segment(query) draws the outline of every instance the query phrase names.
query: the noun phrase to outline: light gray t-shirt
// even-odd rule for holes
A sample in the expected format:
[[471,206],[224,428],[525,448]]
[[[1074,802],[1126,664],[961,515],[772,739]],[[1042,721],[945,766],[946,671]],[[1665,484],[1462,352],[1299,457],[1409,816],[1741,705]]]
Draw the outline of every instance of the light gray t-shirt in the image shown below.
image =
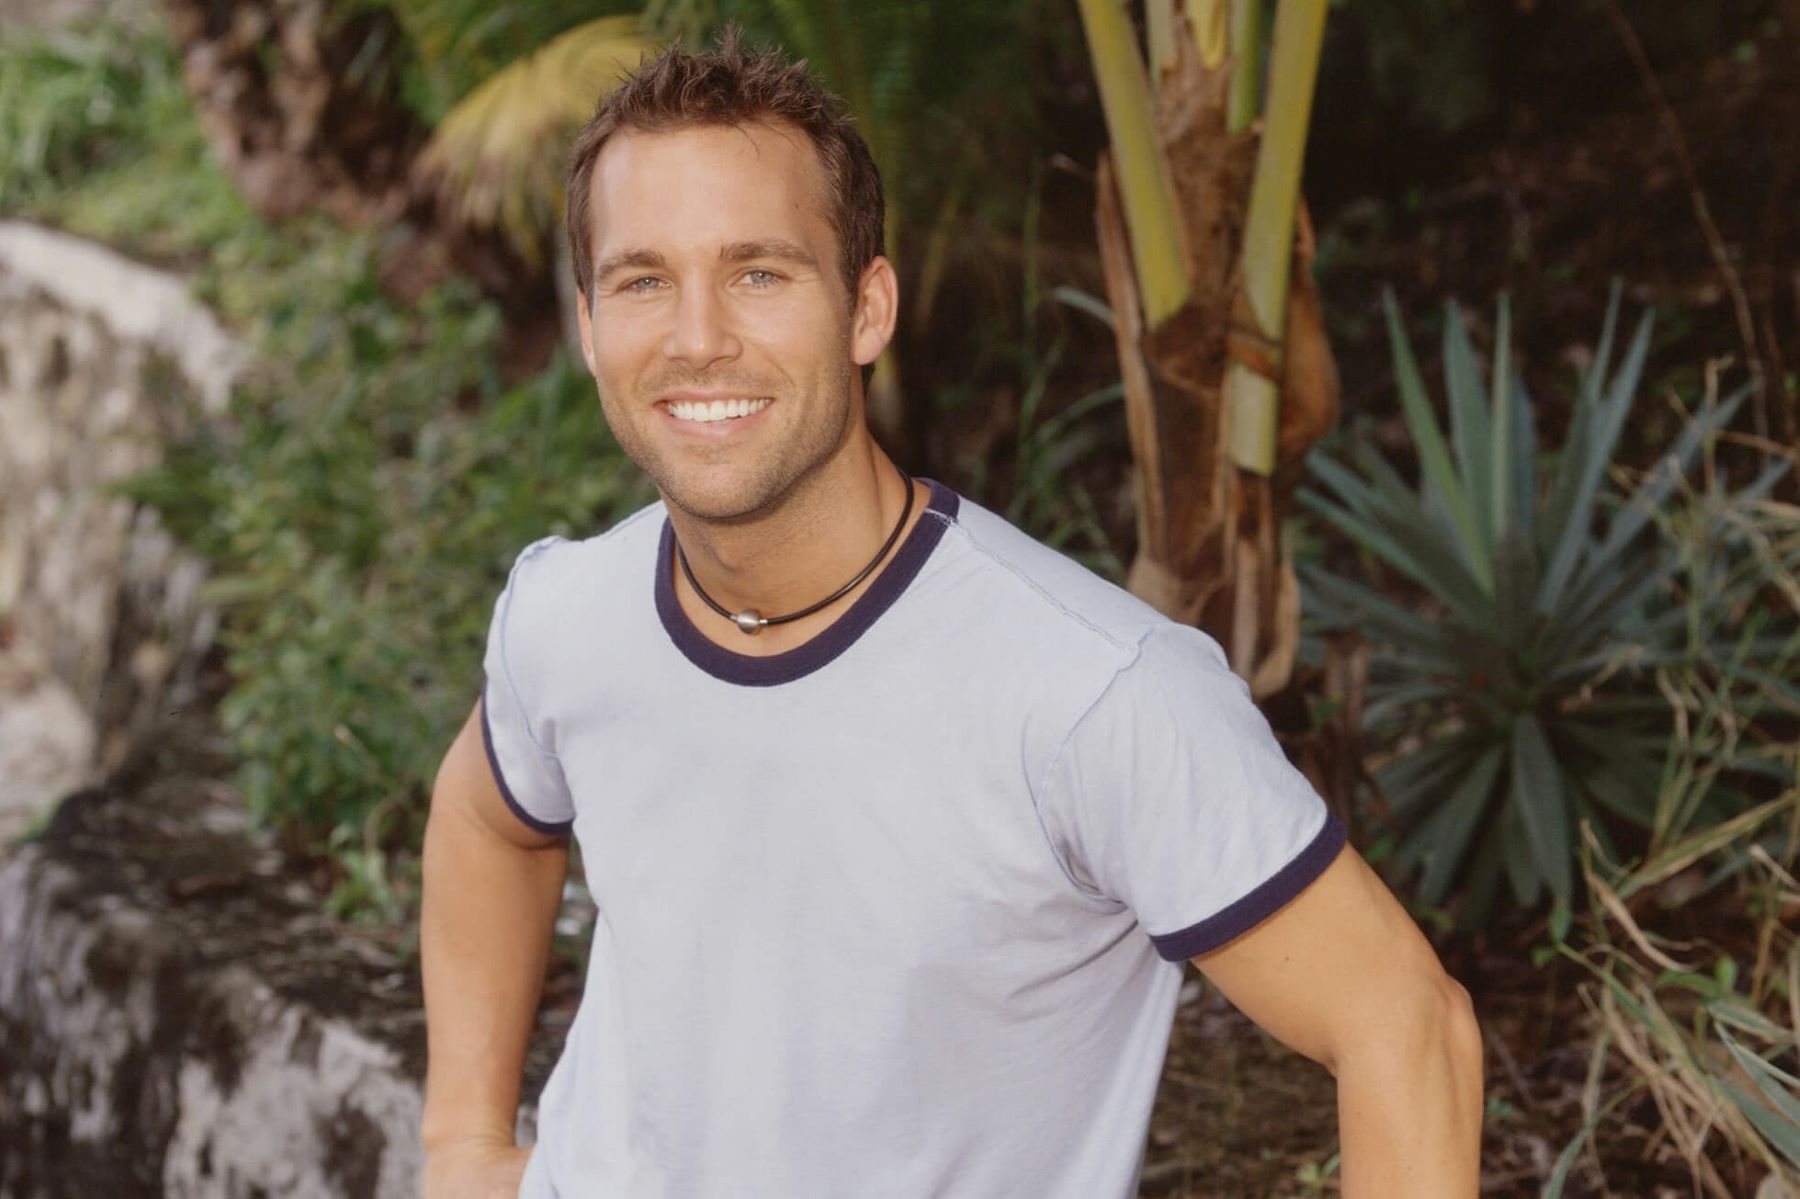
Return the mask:
[[876,582],[825,631],[793,651],[757,658],[711,643],[674,602],[671,532],[658,504],[585,541],[548,536],[523,550],[496,605],[486,656],[484,736],[507,802],[526,824],[576,835],[598,912],[581,1009],[539,1103],[538,1136],[521,1195],[570,1199],[894,1197],[1112,1199],[1133,1194],[1185,959],[1224,943],[1274,912],[1322,871],[1343,843],[1343,830],[1282,752],[1217,646],[934,482],[930,506]]

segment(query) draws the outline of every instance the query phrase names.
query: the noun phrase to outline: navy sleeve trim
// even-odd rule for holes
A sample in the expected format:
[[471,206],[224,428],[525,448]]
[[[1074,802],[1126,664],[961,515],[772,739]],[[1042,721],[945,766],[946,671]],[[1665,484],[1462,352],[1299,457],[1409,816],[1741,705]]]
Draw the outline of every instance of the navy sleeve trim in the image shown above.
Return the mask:
[[541,820],[528,812],[517,799],[506,781],[494,748],[484,694],[481,706],[483,743],[491,770],[507,807],[525,825],[535,831],[546,835],[563,836],[568,834],[573,826],[573,820],[557,822]]
[[1180,962],[1216,949],[1262,922],[1298,895],[1334,860],[1347,840],[1345,827],[1329,811],[1323,828],[1292,860],[1246,895],[1211,916],[1187,928],[1151,938],[1159,954],[1166,960]]

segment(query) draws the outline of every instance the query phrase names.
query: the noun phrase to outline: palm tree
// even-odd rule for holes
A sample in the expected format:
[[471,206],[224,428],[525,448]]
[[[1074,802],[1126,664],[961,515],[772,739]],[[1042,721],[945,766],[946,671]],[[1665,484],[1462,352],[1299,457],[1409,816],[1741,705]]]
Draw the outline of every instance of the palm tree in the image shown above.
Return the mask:
[[[321,20],[316,6],[255,0],[225,6],[199,0],[164,0],[169,37],[182,58],[184,79],[213,154],[252,206],[269,219],[280,220],[320,208],[353,225],[393,220],[408,204],[407,171],[426,130],[403,100],[398,58],[402,43],[391,12],[367,4]],[[280,67],[270,70],[272,53]]]
[[[1310,275],[1310,241],[1302,213],[1296,238],[1298,180],[1327,0],[1281,0],[1272,37],[1264,34],[1259,0],[1145,0],[1145,45],[1141,46],[1122,0],[1078,0],[1105,109],[1112,153],[1102,162],[1096,220],[1123,379],[1137,486],[1139,546],[1128,580],[1133,591],[1173,618],[1204,627],[1221,641],[1234,668],[1261,698],[1283,688],[1290,679],[1298,641],[1299,591],[1280,529],[1303,453],[1336,417],[1337,381]],[[1266,109],[1257,117],[1264,48],[1270,59]]]

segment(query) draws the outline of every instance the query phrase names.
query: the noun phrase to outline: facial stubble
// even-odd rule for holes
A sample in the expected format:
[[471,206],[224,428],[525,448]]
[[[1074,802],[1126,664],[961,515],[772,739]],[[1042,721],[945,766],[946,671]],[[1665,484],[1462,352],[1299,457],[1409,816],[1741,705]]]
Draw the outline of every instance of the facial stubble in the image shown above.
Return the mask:
[[[805,410],[802,424],[763,446],[757,460],[740,464],[733,473],[741,476],[723,493],[700,484],[694,476],[715,469],[703,459],[742,455],[744,446],[696,447],[682,454],[689,462],[673,463],[662,453],[656,438],[629,420],[617,419],[603,387],[599,388],[602,412],[622,450],[652,479],[666,503],[697,520],[720,525],[750,523],[780,510],[808,489],[845,445],[853,419],[855,367],[847,334],[840,342],[842,368],[833,379],[822,380],[814,404],[794,396],[790,387],[771,391],[765,386],[742,386],[730,377],[685,375],[678,379],[660,378],[644,390],[648,397],[680,387],[772,396],[771,415],[785,403],[797,403]],[[633,404],[633,411],[649,412],[654,405],[643,397]]]

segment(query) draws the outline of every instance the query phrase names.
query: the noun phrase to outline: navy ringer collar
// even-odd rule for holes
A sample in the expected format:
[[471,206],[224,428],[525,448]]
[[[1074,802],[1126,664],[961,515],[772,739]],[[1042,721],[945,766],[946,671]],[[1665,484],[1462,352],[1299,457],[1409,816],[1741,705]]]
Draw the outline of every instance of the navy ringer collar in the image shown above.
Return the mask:
[[[744,655],[720,646],[699,631],[679,605],[674,590],[674,534],[666,515],[663,523],[655,573],[655,606],[664,628],[682,654],[707,673],[726,682],[750,686],[774,686],[793,681],[823,667],[844,652],[894,604],[925,563],[959,508],[959,496],[934,480],[921,478],[931,492],[927,507],[886,565],[876,575],[872,583],[836,621],[801,645],[771,656]],[[945,519],[931,519],[932,512]]]

